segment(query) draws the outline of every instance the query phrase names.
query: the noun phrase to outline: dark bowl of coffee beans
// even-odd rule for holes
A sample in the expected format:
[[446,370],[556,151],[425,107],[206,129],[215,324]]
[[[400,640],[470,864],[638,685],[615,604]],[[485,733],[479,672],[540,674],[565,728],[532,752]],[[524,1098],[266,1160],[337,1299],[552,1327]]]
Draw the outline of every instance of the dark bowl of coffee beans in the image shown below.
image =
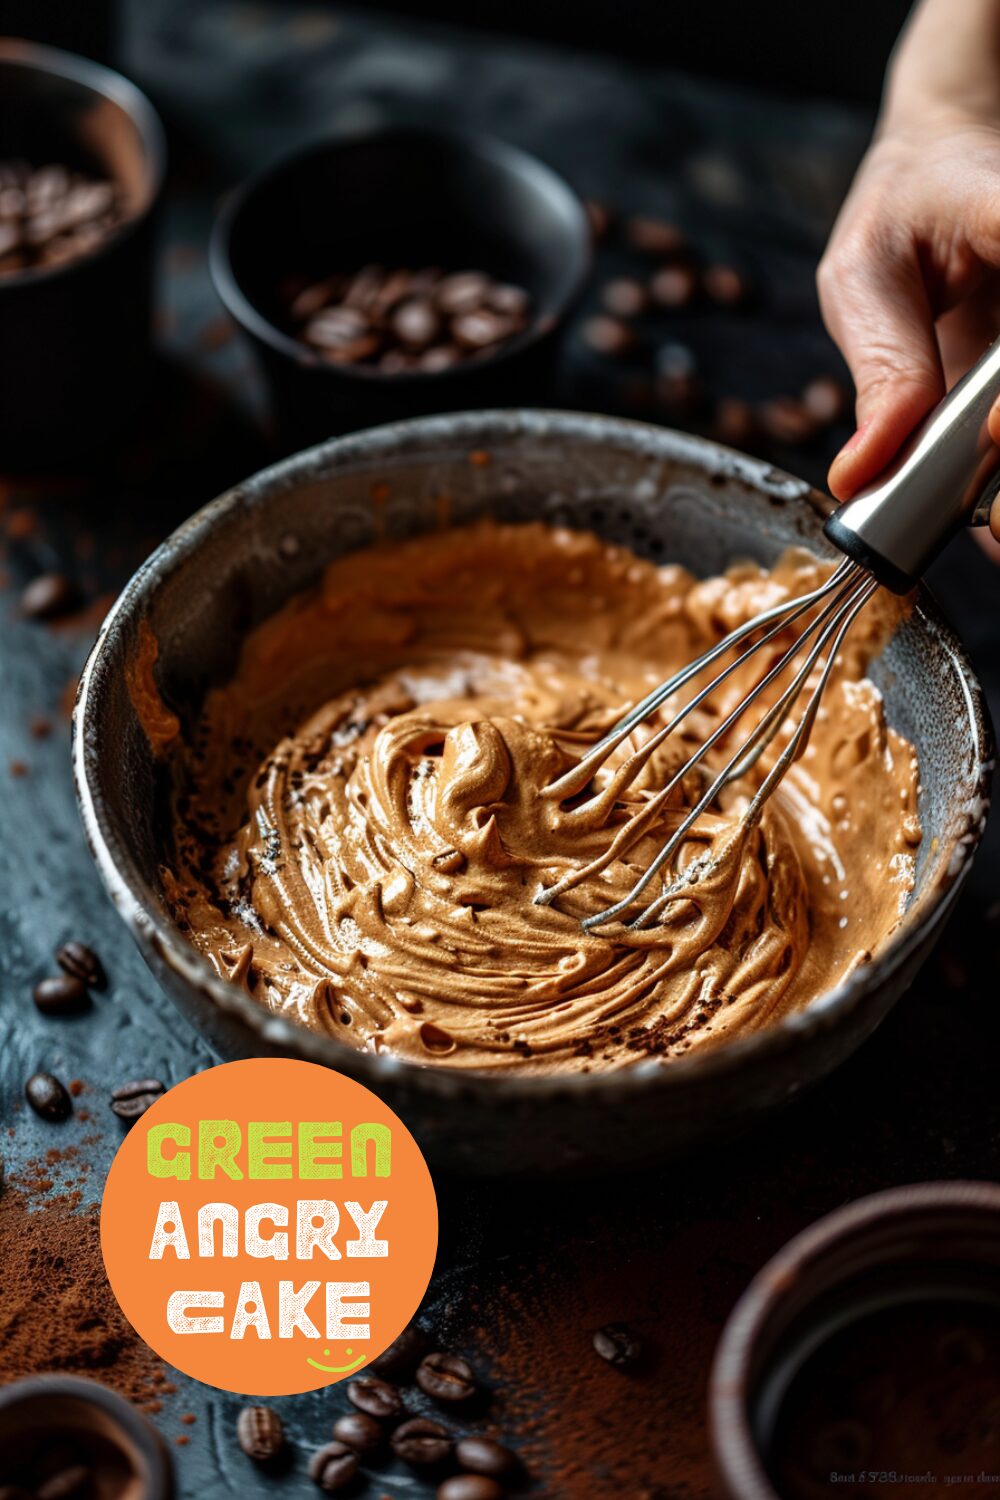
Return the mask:
[[164,174],[165,144],[161,124],[149,101],[124,77],[88,60],[26,41],[0,39],[0,452],[7,467],[31,469],[76,464],[103,449],[130,424],[142,399],[150,362],[152,217]]
[[427,411],[550,399],[555,345],[590,266],[590,233],[584,206],[567,184],[542,162],[500,141],[462,133],[394,129],[374,134],[326,139],[280,161],[237,190],[223,208],[213,234],[211,261],[216,287],[227,309],[254,344],[269,378],[280,435],[286,446]]

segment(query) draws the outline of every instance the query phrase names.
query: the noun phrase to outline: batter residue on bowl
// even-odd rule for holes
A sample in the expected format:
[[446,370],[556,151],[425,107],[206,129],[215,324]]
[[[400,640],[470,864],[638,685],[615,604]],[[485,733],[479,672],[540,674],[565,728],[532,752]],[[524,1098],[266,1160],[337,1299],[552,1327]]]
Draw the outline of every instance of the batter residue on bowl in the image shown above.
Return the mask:
[[[701,582],[677,566],[658,567],[589,533],[484,522],[346,556],[329,565],[322,582],[248,635],[234,680],[209,694],[196,732],[167,746],[175,782],[173,859],[163,875],[168,902],[193,943],[262,1006],[355,1045],[437,1065],[550,1071],[618,1068],[651,1055],[666,1060],[760,1028],[835,986],[891,934],[906,903],[919,839],[916,754],[884,721],[882,701],[864,669],[899,615],[899,603],[878,596],[851,631],[805,755],[794,765],[748,840],[735,845],[714,876],[672,901],[655,929],[633,932],[620,925],[583,934],[579,919],[624,896],[705,785],[692,774],[637,848],[548,907],[533,904],[537,891],[595,856],[777,658],[764,651],[737,672],[654,756],[638,781],[607,809],[598,800],[609,771],[565,806],[538,795],[639,696],[765,606],[817,586],[831,565],[791,551],[769,571],[748,563]],[[726,843],[778,745],[695,826],[681,863]]]

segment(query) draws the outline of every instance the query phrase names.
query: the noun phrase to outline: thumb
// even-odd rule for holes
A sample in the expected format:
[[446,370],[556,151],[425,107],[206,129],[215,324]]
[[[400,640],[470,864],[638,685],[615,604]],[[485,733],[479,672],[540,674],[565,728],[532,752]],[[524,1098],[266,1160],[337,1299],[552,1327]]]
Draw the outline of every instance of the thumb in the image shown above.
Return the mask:
[[944,394],[944,381],[931,308],[915,248],[891,250],[884,244],[869,244],[861,250],[832,248],[821,264],[818,279],[822,314],[852,373],[857,391],[856,412],[857,430],[832,463],[829,475],[830,490],[839,500],[846,500],[885,468],[916,424]]
[[[989,530],[993,539],[993,543],[985,548],[995,562],[1000,562],[1000,495],[992,503],[989,521]],[[991,408],[988,420],[988,430],[991,441],[1000,448],[1000,399],[998,399]],[[977,539],[981,538],[977,529]]]

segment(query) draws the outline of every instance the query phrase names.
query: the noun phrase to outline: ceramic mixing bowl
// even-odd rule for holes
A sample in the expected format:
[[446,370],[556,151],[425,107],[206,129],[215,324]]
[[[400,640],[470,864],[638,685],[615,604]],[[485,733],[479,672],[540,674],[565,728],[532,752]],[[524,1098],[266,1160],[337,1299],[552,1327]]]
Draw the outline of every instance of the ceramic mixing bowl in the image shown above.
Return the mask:
[[195,717],[207,688],[232,674],[244,633],[316,579],[326,561],[385,535],[402,536],[439,524],[440,496],[447,493],[456,525],[484,513],[590,529],[654,559],[679,561],[701,575],[718,572],[738,556],[770,562],[791,543],[830,553],[820,528],[830,502],[794,478],[704,440],[633,422],[569,413],[510,411],[426,417],[336,440],[291,458],[230,491],[192,517],[145,562],[110,612],[83,675],[75,714],[75,774],[86,834],[105,885],[154,973],[223,1059],[276,1052],[325,1063],[364,1082],[400,1113],[438,1167],[485,1173],[615,1169],[681,1149],[781,1103],[837,1066],[867,1037],[908,985],[938,935],[965,876],[985,821],[991,738],[981,693],[958,641],[925,593],[870,670],[885,699],[888,722],[913,743],[919,756],[923,837],[909,908],[890,942],[835,990],[752,1036],[669,1063],[642,1062],[623,1072],[547,1078],[475,1075],[363,1052],[273,1016],[215,973],[178,931],[162,898],[159,870],[165,847],[163,778],[134,713],[124,674],[145,620],[160,641],[159,679],[168,700],[187,719]]

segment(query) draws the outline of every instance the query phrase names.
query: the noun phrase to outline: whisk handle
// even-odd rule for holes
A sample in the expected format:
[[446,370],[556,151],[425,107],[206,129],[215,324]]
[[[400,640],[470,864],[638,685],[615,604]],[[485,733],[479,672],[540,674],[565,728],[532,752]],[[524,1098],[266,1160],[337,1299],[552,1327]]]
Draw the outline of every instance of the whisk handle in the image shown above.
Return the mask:
[[879,581],[898,594],[909,591],[960,526],[986,524],[991,504],[1000,489],[1000,450],[990,440],[987,428],[988,413],[1000,393],[1000,343],[998,339],[915,431],[894,463],[870,486],[837,509],[825,523],[825,534],[842,552],[868,569]]

